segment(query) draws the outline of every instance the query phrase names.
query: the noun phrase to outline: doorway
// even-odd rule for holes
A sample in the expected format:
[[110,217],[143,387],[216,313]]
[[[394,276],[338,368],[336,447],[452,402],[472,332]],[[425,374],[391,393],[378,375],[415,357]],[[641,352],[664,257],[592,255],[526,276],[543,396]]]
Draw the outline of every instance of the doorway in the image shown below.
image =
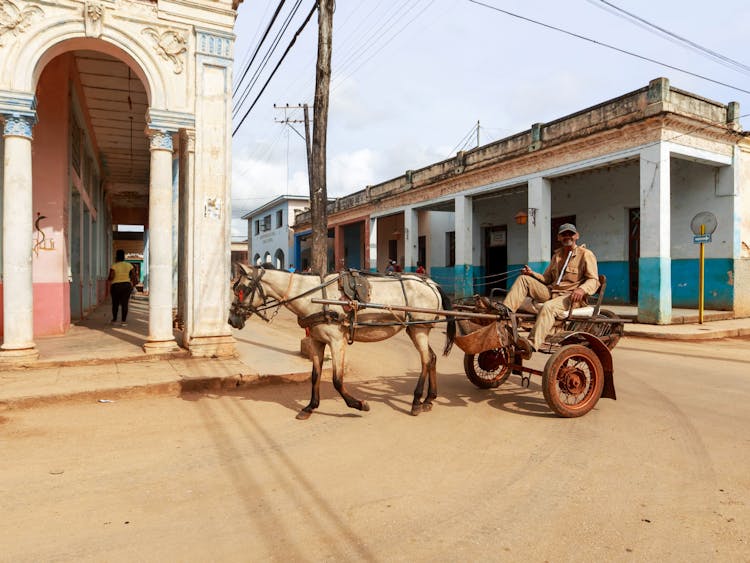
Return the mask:
[[629,218],[628,237],[628,260],[629,282],[629,302],[632,304],[638,304],[639,272],[640,244],[640,208],[630,208],[628,214]]
[[484,287],[480,289],[480,293],[489,295],[493,289],[498,288],[503,290],[507,289],[507,280],[501,274],[506,273],[508,269],[507,258],[507,225],[495,226],[485,228],[485,278]]

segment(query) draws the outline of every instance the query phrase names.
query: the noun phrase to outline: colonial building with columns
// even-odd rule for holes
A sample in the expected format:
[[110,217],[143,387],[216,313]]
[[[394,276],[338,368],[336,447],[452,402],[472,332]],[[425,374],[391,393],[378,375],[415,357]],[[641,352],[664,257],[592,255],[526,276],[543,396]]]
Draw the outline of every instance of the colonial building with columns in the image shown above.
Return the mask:
[[[607,302],[637,305],[640,322],[668,324],[674,307],[698,308],[699,254],[691,224],[696,217],[716,217],[715,230],[705,248],[705,308],[732,311],[735,316],[750,316],[750,137],[740,129],[738,103],[723,104],[673,87],[664,77],[634,91],[548,123],[533,124],[530,129],[403,175],[344,197],[329,207],[329,227],[334,233],[335,263],[341,265],[350,245],[362,250],[367,269],[383,271],[387,259],[399,259],[407,272],[415,269],[417,260],[424,262],[430,275],[458,296],[489,292],[494,287],[508,287],[524,263],[541,272],[549,262],[558,225],[568,222],[577,224],[583,242],[597,254],[600,272],[608,277]],[[310,214],[298,215],[295,225],[298,236],[309,228]]]
[[230,239],[230,120],[234,21],[239,0],[100,0],[92,1],[0,0],[2,12],[13,17],[0,28],[0,118],[2,122],[0,189],[2,193],[2,301],[2,341],[0,361],[24,361],[38,357],[35,337],[65,333],[72,320],[83,317],[105,298],[114,225],[142,225],[146,233],[149,300],[148,336],[143,344],[148,353],[172,351],[179,343],[198,356],[232,354],[235,346],[226,318],[229,305]]

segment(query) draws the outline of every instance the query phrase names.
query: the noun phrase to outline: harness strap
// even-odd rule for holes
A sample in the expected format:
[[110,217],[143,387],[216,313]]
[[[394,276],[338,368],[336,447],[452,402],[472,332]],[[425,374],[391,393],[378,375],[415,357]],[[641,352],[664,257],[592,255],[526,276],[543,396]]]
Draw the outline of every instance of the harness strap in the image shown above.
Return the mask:
[[310,328],[322,324],[328,324],[340,322],[340,315],[336,312],[327,310],[317,312],[297,320],[298,324],[301,328]]
[[291,273],[289,277],[289,283],[282,298],[279,302],[280,305],[286,303],[288,299],[289,295],[294,279],[294,273]]
[[[409,306],[407,293],[406,291],[404,282],[402,277],[398,275],[398,279],[404,296],[404,306],[408,307]],[[409,311],[407,311],[405,316],[405,320],[407,323],[411,320],[411,316]]]

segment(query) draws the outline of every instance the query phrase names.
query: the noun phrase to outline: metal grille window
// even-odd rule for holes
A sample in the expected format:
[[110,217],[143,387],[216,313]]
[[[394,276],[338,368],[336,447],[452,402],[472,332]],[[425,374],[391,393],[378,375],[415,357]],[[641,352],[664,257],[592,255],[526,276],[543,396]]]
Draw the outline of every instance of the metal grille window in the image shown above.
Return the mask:
[[70,143],[71,145],[71,165],[80,178],[81,171],[81,130],[74,119],[71,123]]
[[276,228],[281,228],[283,225],[283,210],[278,210],[276,213]]
[[263,218],[263,221],[261,229],[263,232],[271,230],[271,215],[269,214]]
[[445,232],[446,240],[446,266],[455,266],[455,231]]

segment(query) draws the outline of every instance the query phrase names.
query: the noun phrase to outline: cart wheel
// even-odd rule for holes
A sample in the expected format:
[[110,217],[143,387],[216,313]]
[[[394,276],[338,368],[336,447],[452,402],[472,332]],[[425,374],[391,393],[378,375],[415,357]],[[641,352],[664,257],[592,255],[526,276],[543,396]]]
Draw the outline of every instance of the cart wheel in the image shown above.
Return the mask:
[[543,394],[548,405],[555,413],[562,417],[570,418],[582,416],[588,412],[594,407],[601,396],[604,382],[604,376],[602,364],[596,354],[589,348],[578,344],[564,346],[549,358],[544,369],[542,382]]
[[[603,339],[610,350],[614,348],[623,335],[624,329],[623,322],[618,324],[611,324],[609,328],[609,333],[606,339]],[[605,309],[601,309],[598,316],[610,319],[615,319],[619,320],[620,318],[615,312]]]
[[510,374],[510,365],[508,350],[503,348],[484,351],[478,354],[465,354],[464,361],[464,369],[467,377],[473,384],[479,388],[484,389],[496,388],[506,381]]

